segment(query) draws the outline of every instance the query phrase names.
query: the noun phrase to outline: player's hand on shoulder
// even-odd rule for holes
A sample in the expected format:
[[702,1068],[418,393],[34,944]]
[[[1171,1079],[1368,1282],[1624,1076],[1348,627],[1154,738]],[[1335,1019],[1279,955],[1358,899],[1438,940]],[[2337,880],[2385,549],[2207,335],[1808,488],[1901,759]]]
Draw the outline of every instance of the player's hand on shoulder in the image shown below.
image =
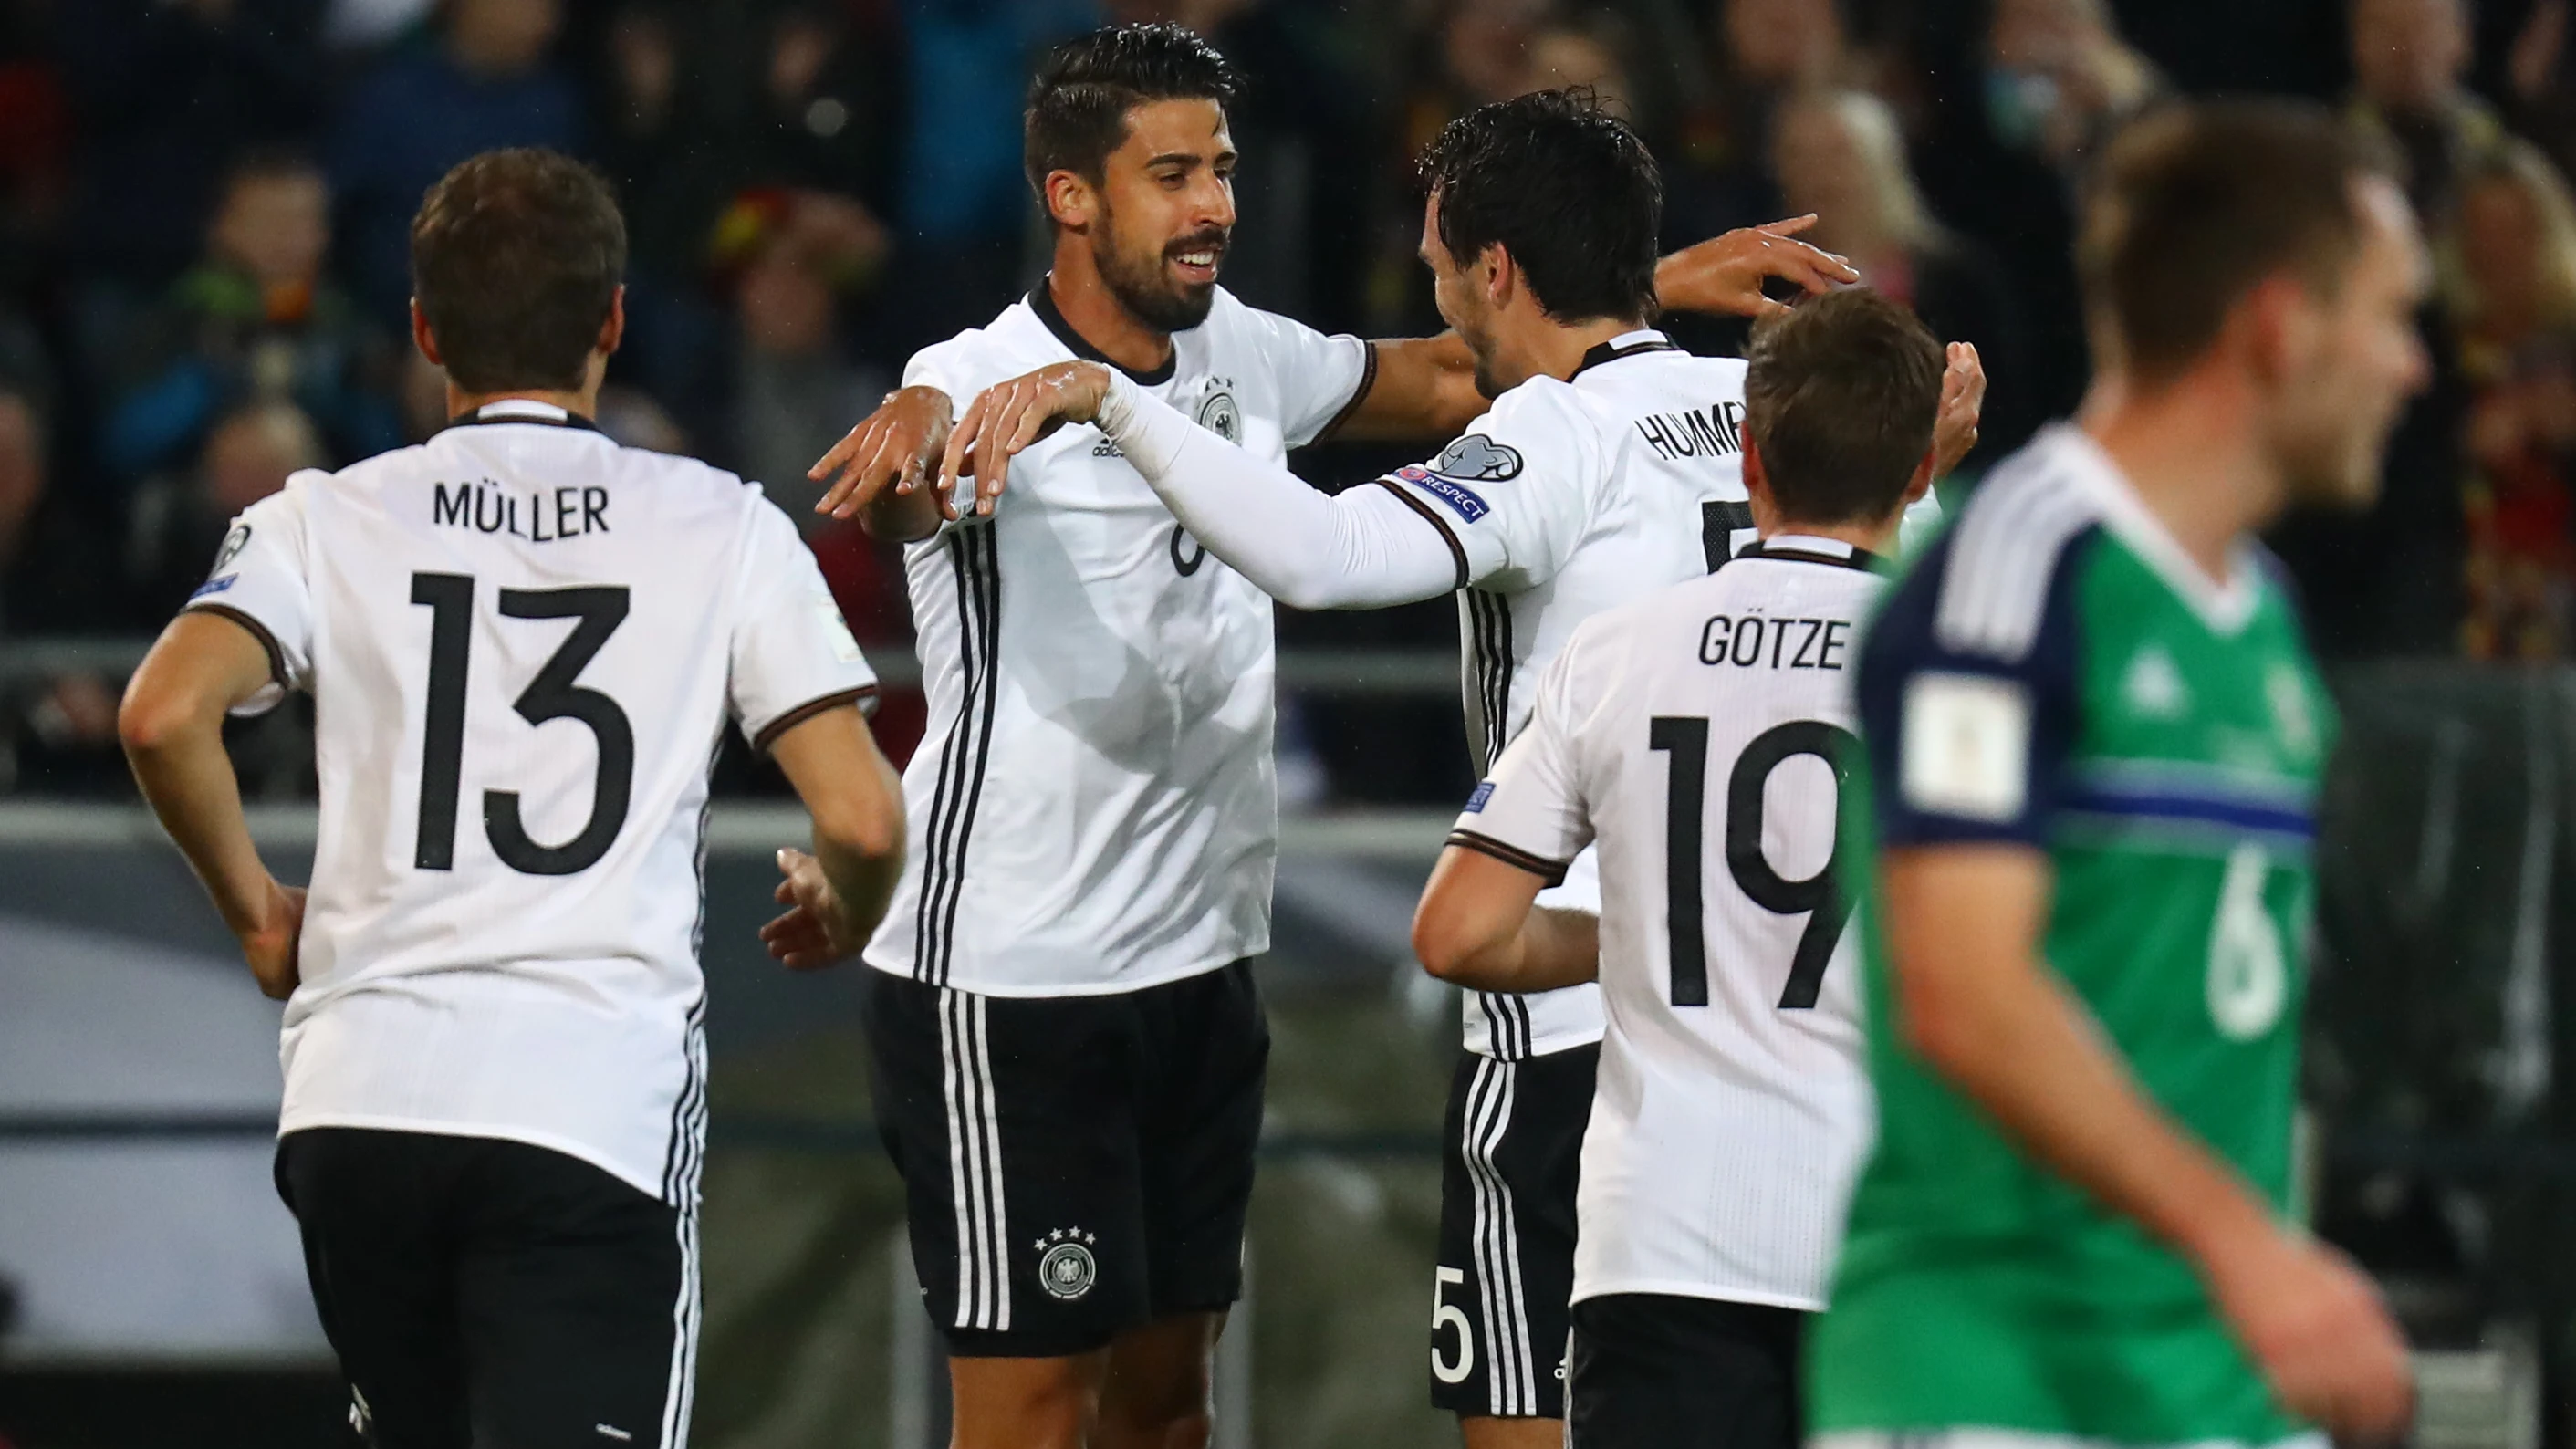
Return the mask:
[[1983,401],[1987,391],[1987,381],[1978,352],[1972,343],[1952,342],[1946,347],[1946,363],[1935,433],[1936,477],[1946,475],[1955,469],[1978,443]]
[[915,386],[896,390],[808,470],[810,479],[830,484],[815,506],[815,512],[842,519],[851,518],[886,494],[909,495],[923,484],[949,436],[952,405],[946,394],[934,388]]
[[1667,309],[1762,319],[1786,311],[1786,305],[1763,295],[1764,282],[1776,278],[1792,282],[1811,295],[1862,280],[1847,259],[1795,238],[1817,220],[1812,214],[1721,234],[1663,258],[1655,274],[1658,300]]
[[942,508],[952,520],[961,514],[956,499],[961,478],[974,475],[973,511],[987,516],[1006,485],[1010,462],[1017,454],[1066,422],[1085,423],[1094,420],[1111,386],[1111,374],[1104,365],[1079,361],[1053,363],[985,389],[969,406],[950,434],[940,470]]
[[773,897],[789,909],[762,927],[759,933],[771,956],[796,971],[826,968],[856,953],[865,943],[865,933],[853,933],[817,858],[805,852],[790,848],[779,850],[777,861],[783,877]]
[[2210,1274],[2211,1291],[2221,1309],[2287,1411],[2322,1425],[2342,1443],[2395,1443],[2407,1430],[2414,1411],[2413,1375],[2402,1335],[2369,1279],[2334,1249],[2275,1230],[2272,1239]]
[[306,890],[285,886],[271,878],[268,883],[267,898],[257,922],[238,935],[243,954],[263,995],[276,1000],[288,999],[300,983],[299,960],[300,937],[305,912]]

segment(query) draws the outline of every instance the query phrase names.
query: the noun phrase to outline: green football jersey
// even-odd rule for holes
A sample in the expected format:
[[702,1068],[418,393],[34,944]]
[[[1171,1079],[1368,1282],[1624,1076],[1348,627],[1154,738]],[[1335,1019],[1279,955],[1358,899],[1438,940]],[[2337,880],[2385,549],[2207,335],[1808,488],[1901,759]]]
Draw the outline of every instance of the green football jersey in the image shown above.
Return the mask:
[[2008,841],[2045,850],[2055,876],[2043,951],[2153,1099],[2286,1212],[2317,781],[2331,740],[2332,711],[2287,600],[2249,546],[2225,589],[2192,567],[2088,436],[2061,426],[1997,471],[1887,601],[1865,644],[1856,677],[1866,757],[1846,795],[1844,879],[1867,883],[1858,903],[1879,1136],[1852,1200],[1831,1306],[1812,1343],[1809,1404],[1818,1430],[2000,1427],[2138,1445],[2274,1441],[2302,1429],[2282,1414],[2183,1259],[2018,1150],[1982,1112],[1910,1052],[1887,1017],[1887,956],[1877,928],[1875,856],[1881,846]]

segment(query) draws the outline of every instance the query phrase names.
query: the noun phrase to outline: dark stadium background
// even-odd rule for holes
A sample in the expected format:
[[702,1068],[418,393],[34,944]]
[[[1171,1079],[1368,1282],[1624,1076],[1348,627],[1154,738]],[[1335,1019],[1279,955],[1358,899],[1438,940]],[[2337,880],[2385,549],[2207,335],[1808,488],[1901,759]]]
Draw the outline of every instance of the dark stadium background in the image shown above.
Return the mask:
[[[1017,96],[1044,44],[1105,19],[1177,19],[1208,31],[1251,74],[1230,287],[1323,327],[1385,336],[1432,329],[1408,157],[1461,108],[1538,86],[1589,83],[1627,108],[1665,163],[1673,244],[1796,211],[1948,338],[1977,342],[1993,380],[1983,447],[1954,489],[2079,397],[2086,377],[2070,253],[2071,195],[2105,131],[2164,94],[2256,89],[2316,97],[2397,144],[2443,269],[2423,325],[2439,377],[2403,425],[2370,514],[2293,523],[2276,540],[2347,711],[2329,798],[2310,1053],[2315,1218],[2383,1278],[2429,1356],[2424,1444],[2462,1449],[2568,1443],[2576,1378],[2576,1092],[2555,1066],[2576,1037],[2576,612],[2576,98],[2576,14],[2561,0],[1663,0],[0,0],[0,1443],[13,1449],[345,1443],[282,1208],[263,1193],[276,1020],[131,793],[111,728],[124,670],[201,575],[230,514],[302,466],[330,466],[419,437],[441,420],[437,376],[403,346],[403,229],[424,185],[479,148],[545,143],[589,157],[621,186],[634,240],[630,335],[600,421],[625,442],[700,454],[810,502],[801,469],[892,385],[910,349],[986,318],[1033,281],[1043,246],[1018,168]],[[1455,1441],[1422,1401],[1437,1116],[1455,1016],[1404,958],[1403,920],[1446,807],[1465,789],[1449,608],[1283,619],[1281,931],[1265,976],[1280,1040],[1249,1303],[1230,1339],[1223,1445],[1424,1445]],[[896,1194],[870,1138],[850,979],[787,980],[748,948],[769,845],[796,829],[772,778],[739,753],[724,760],[708,941],[717,1070],[700,1445],[921,1444],[939,1432],[929,1345],[896,1277]],[[311,838],[307,725],[290,709],[233,740],[271,855],[298,870]],[[853,624],[894,678],[911,658],[898,563],[847,527],[808,532]],[[1325,487],[1364,478],[1402,454],[1326,447],[1297,461]],[[920,727],[919,696],[897,692],[878,727],[899,755]],[[1676,322],[1693,347],[1732,348],[1728,326]]]

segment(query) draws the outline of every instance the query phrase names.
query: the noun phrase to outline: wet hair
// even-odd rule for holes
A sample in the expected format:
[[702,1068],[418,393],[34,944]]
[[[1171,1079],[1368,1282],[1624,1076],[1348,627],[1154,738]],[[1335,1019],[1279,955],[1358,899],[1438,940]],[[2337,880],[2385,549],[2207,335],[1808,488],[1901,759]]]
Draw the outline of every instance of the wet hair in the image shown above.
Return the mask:
[[2362,244],[2364,223],[2353,193],[2357,180],[2393,174],[2387,156],[2319,105],[2282,99],[2171,104],[2136,121],[2115,138],[2086,196],[2077,256],[2088,318],[2125,367],[2149,381],[2171,378],[2209,350],[2238,299],[2274,275],[2293,271],[2319,296],[2335,295]]
[[1056,47],[1031,81],[1024,117],[1024,166],[1030,185],[1043,199],[1046,176],[1062,169],[1097,184],[1102,178],[1107,158],[1126,141],[1129,111],[1144,103],[1175,99],[1202,99],[1229,107],[1242,92],[1241,75],[1221,53],[1193,32],[1169,23],[1108,26]]
[[425,315],[450,379],[467,392],[580,388],[624,275],[628,248],[624,221],[608,181],[587,166],[554,151],[510,148],[481,154],[457,165],[429,190],[410,229],[413,294]]
[[1539,91],[1480,107],[1450,122],[1430,145],[1420,164],[1421,181],[1438,196],[1437,226],[1441,244],[1453,261],[1464,266],[1491,245],[1501,245],[1521,270],[1546,315],[1562,324],[1597,319],[1641,319],[1653,315],[1663,195],[1659,169],[1640,137],[1584,88]]
[[1791,522],[1832,526],[1877,521],[1896,511],[1934,436],[1945,367],[1944,349],[1911,310],[1873,290],[1856,288],[1812,298],[1756,330],[1748,357],[1745,424],[1780,512]]

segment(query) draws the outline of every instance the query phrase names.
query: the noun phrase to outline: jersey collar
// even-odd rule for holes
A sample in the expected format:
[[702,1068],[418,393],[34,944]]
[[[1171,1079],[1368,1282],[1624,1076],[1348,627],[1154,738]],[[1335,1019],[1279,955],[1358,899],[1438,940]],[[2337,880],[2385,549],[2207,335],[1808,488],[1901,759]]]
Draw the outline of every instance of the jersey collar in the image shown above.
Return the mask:
[[1758,557],[1784,561],[1812,563],[1876,572],[1883,561],[1880,556],[1847,542],[1813,535],[1782,533],[1756,542],[1739,555],[1738,559]]
[[599,432],[597,425],[590,419],[553,405],[530,399],[506,398],[486,404],[472,412],[450,419],[439,431],[463,427],[500,424],[529,424]]
[[1632,356],[1647,353],[1683,350],[1659,330],[1648,328],[1622,334],[1587,350],[1576,369],[1567,378],[1568,383],[1591,369]]
[[2230,549],[2228,578],[2212,579],[2141,500],[2123,471],[2097,441],[2077,424],[2061,422],[2045,430],[2032,446],[2055,447],[2099,502],[2104,527],[2121,539],[2216,634],[2230,637],[2245,627],[2257,609],[2262,567],[2252,547],[2242,539]]
[[1177,345],[1159,368],[1141,372],[1127,368],[1104,354],[1075,330],[1052,299],[1049,281],[1043,277],[1028,295],[1027,302],[1042,324],[1077,358],[1115,368],[1140,385],[1150,387],[1170,382],[1176,371],[1178,350]]

